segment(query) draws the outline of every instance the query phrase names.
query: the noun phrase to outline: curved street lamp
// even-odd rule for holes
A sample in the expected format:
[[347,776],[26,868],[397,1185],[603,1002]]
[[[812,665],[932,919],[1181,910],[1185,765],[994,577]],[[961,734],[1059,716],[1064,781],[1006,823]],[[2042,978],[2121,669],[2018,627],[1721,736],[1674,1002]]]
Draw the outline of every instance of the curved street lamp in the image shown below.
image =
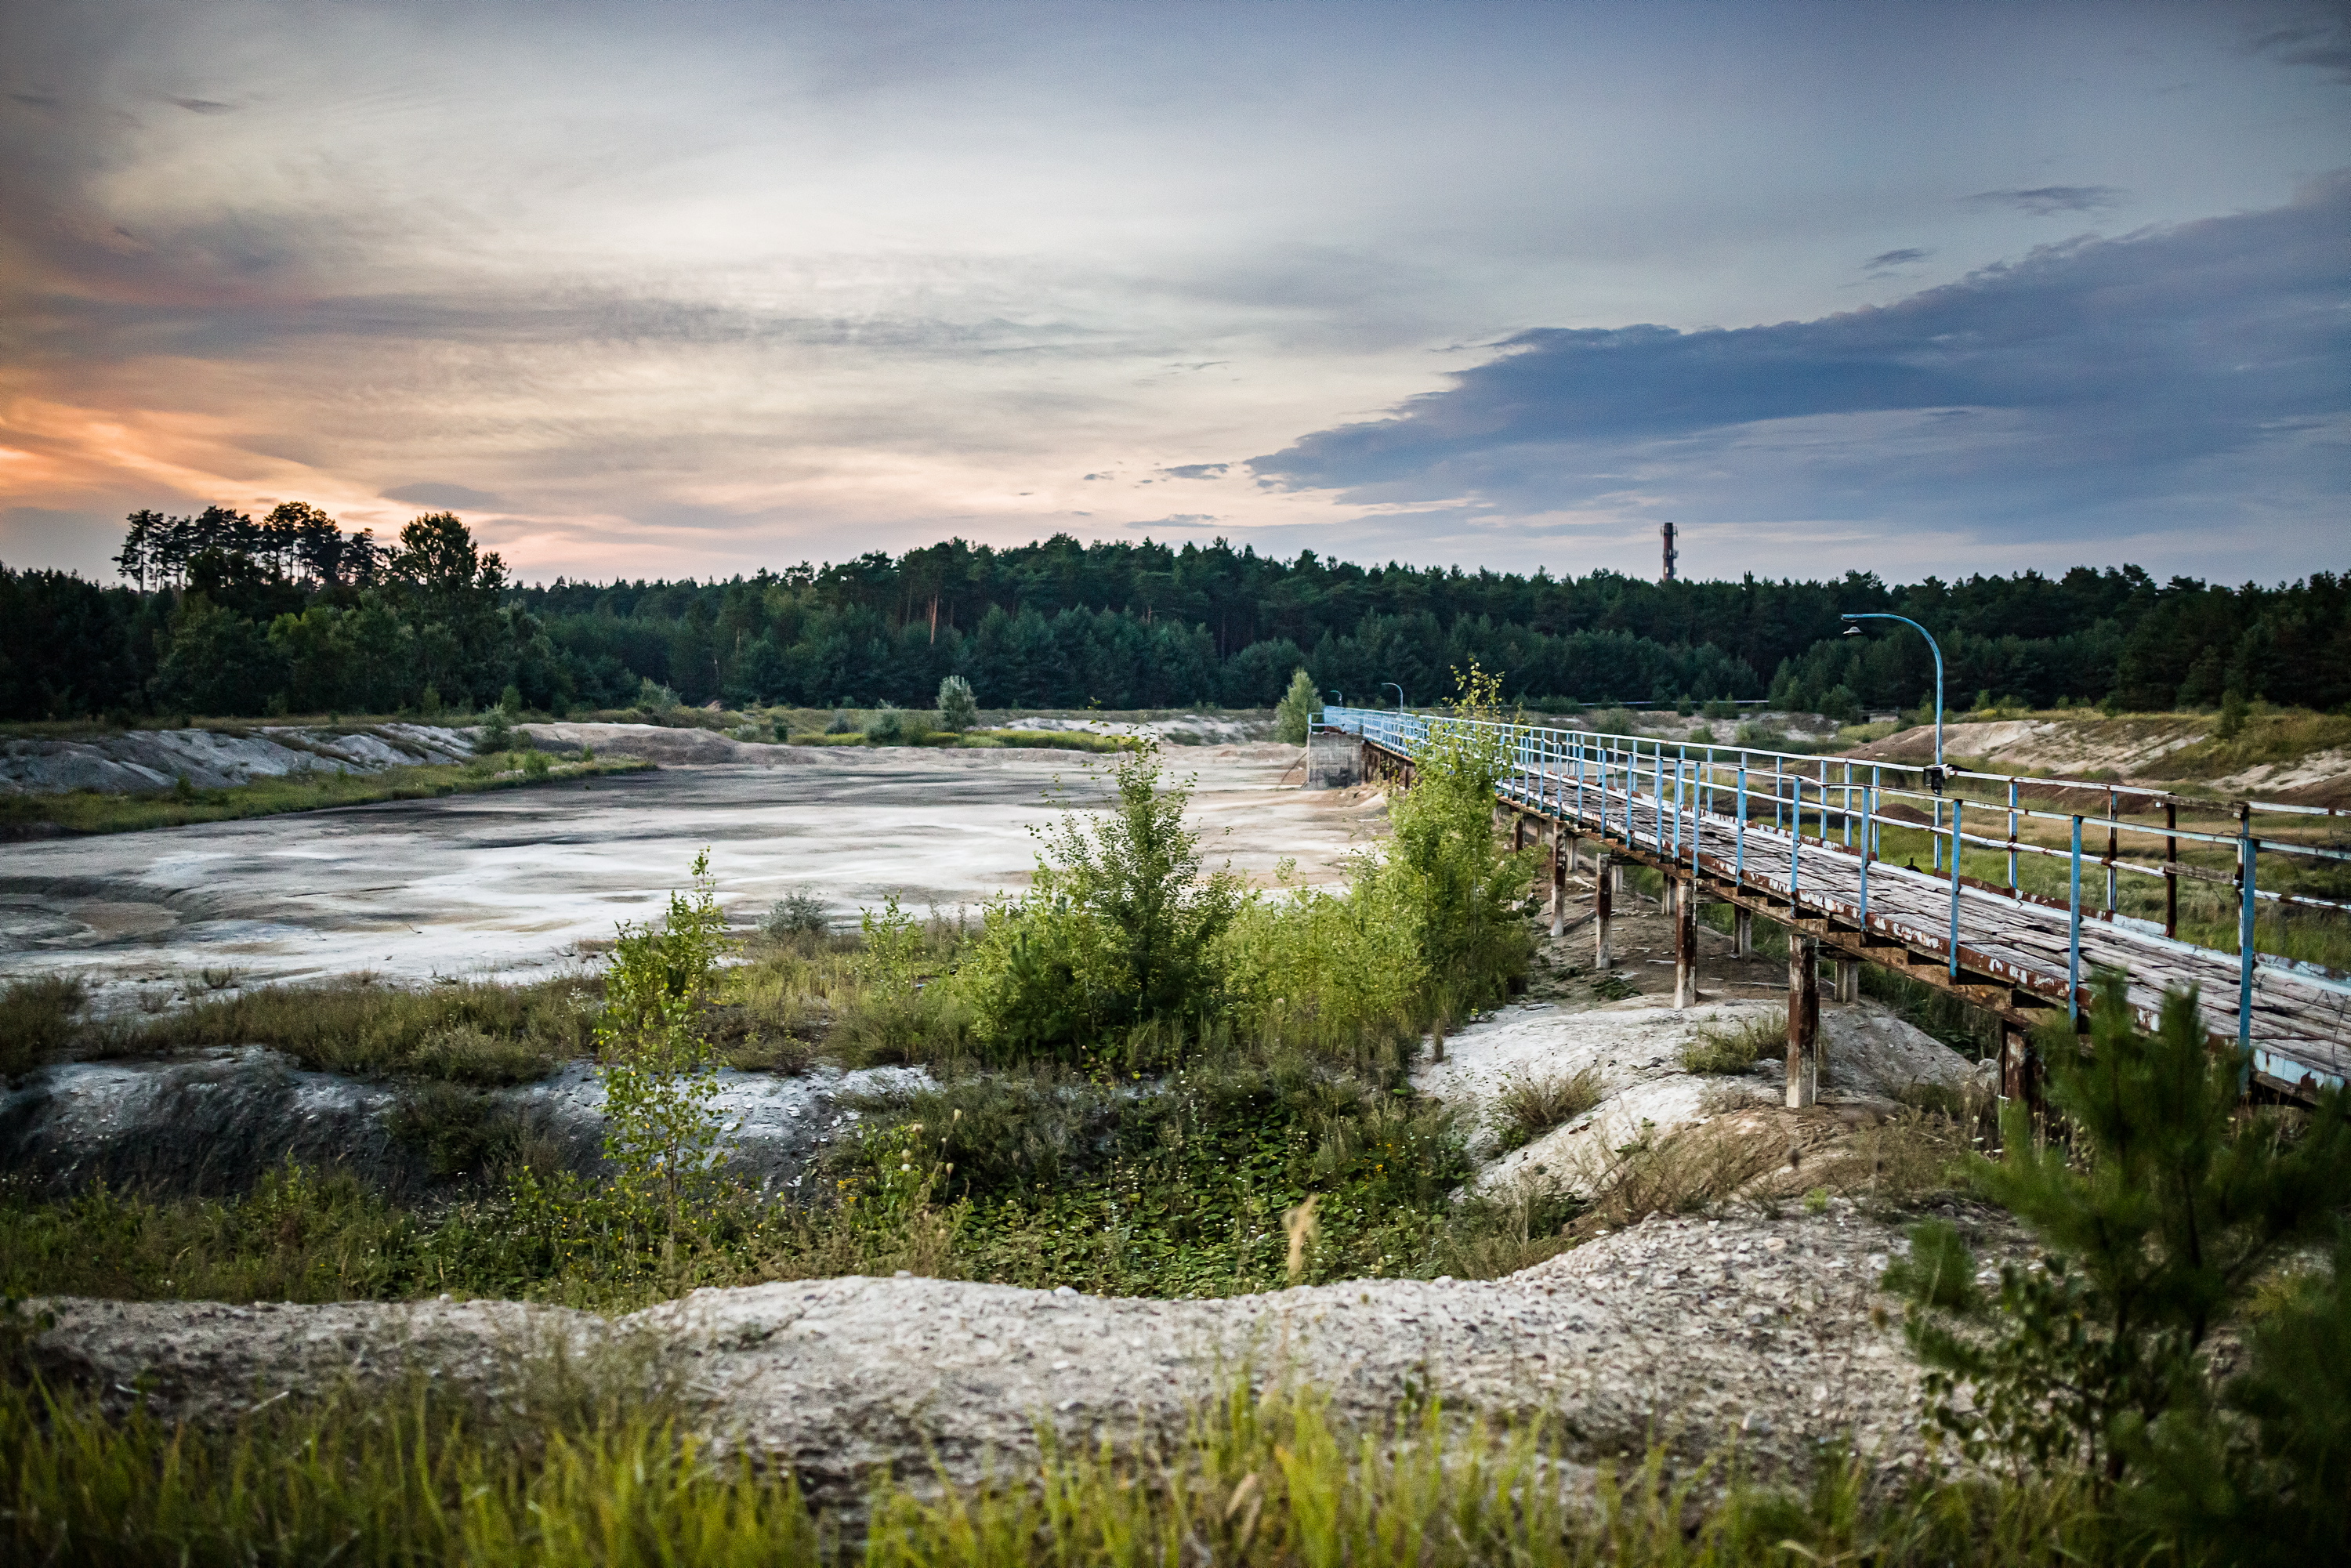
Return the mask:
[[1345,706],[1343,693],[1336,688],[1332,688],[1329,695],[1336,700],[1336,705],[1343,707]]
[[1398,695],[1398,710],[1401,714],[1405,709],[1405,693],[1401,685],[1395,683],[1381,683],[1382,689],[1395,689]]
[[[1849,622],[1873,619],[1886,619],[1898,621],[1918,631],[1928,642],[1933,655],[1936,672],[1934,768],[1936,790],[1939,794],[1944,770],[1943,727],[1944,683],[1943,657],[1935,638],[1924,626],[1907,617],[1884,612],[1863,612],[1841,615],[1841,620]],[[1854,624],[1844,633],[1847,636],[1863,635],[1863,628]]]

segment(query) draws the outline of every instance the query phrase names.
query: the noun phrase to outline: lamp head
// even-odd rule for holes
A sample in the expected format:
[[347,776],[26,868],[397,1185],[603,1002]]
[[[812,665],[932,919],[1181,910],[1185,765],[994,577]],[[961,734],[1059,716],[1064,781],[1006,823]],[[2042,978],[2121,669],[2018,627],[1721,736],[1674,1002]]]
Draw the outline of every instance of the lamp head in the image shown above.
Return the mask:
[[1864,630],[1856,623],[1848,626],[1843,635],[1846,637],[1855,637],[1864,635]]

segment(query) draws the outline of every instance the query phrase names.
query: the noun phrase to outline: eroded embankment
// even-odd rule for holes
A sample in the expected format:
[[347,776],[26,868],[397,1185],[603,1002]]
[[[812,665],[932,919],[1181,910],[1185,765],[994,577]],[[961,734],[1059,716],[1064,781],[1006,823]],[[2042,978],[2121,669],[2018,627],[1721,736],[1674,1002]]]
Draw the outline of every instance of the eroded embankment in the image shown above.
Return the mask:
[[[1040,1428],[1071,1442],[1165,1440],[1234,1378],[1311,1385],[1346,1428],[1378,1431],[1400,1411],[1434,1396],[1456,1416],[1521,1420],[1556,1415],[1566,1460],[1585,1467],[1640,1454],[1658,1441],[1686,1460],[1736,1448],[1757,1471],[1801,1474],[1833,1438],[1884,1467],[1910,1466],[1922,1455],[1916,1374],[1874,1282],[1903,1242],[1894,1230],[1840,1200],[1820,1215],[1652,1221],[1489,1283],[1362,1281],[1217,1301],[1112,1300],[950,1281],[850,1278],[712,1291],[620,1319],[503,1301],[292,1306],[53,1301],[33,1350],[48,1372],[196,1422],[222,1422],[279,1393],[322,1394],[348,1378],[377,1384],[415,1370],[493,1398],[529,1377],[531,1359],[558,1353],[683,1389],[692,1427],[797,1474],[819,1503],[853,1503],[877,1470],[919,1485],[939,1477],[964,1485],[1037,1453]],[[1988,1216],[1962,1215],[1997,1249],[2014,1237]]]
[[[348,1172],[395,1199],[413,1199],[453,1189],[480,1171],[451,1166],[450,1152],[465,1140],[533,1140],[573,1168],[592,1173],[601,1166],[602,1089],[590,1063],[572,1061],[538,1083],[477,1092],[413,1082],[385,1082],[301,1070],[277,1052],[249,1047],[162,1061],[67,1063],[41,1070],[0,1095],[0,1170],[56,1194],[83,1190],[97,1183],[166,1195],[237,1195],[289,1161],[315,1170]],[[735,1174],[761,1191],[799,1186],[824,1147],[860,1114],[844,1101],[919,1086],[929,1080],[917,1069],[824,1070],[792,1075],[721,1071],[712,1109],[729,1131],[725,1145]]]

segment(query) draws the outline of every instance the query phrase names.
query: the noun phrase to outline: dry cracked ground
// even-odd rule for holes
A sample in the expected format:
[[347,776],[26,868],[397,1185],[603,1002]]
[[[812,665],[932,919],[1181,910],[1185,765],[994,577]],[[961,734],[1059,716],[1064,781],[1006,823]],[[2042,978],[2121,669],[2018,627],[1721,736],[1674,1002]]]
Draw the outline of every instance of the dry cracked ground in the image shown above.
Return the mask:
[[[852,1507],[877,1469],[908,1481],[966,1479],[1037,1448],[1040,1432],[1121,1441],[1169,1437],[1234,1378],[1322,1389],[1342,1423],[1372,1431],[1431,1396],[1460,1417],[1557,1416],[1568,1461],[1588,1469],[1662,1442],[1688,1458],[1736,1448],[1762,1469],[1800,1471],[1834,1438],[1891,1468],[1920,1457],[1916,1373],[1875,1281],[1905,1243],[1870,1192],[1868,1138],[1908,1114],[1896,1096],[1920,1083],[1964,1088],[1970,1065],[1873,1004],[1827,1009],[1823,1103],[1803,1113],[1779,1109],[1771,1070],[1699,1075],[1680,1066],[1683,1045],[1775,1015],[1784,968],[1738,959],[1709,932],[1698,1008],[1672,1010],[1665,921],[1635,906],[1617,925],[1623,987],[1592,988],[1585,926],[1549,945],[1538,983],[1523,1001],[1457,1035],[1417,1074],[1421,1087],[1487,1122],[1514,1079],[1589,1071],[1599,1103],[1512,1152],[1480,1135],[1489,1192],[1545,1181],[1598,1192],[1661,1140],[1735,1164],[1711,1209],[1601,1232],[1533,1269],[1488,1282],[1368,1281],[1219,1301],[1112,1300],[934,1279],[841,1279],[706,1291],[622,1319],[500,1301],[297,1305],[49,1301],[35,1351],[56,1372],[167,1414],[217,1420],[279,1396],[423,1373],[495,1398],[556,1354],[674,1388],[696,1427],[798,1475],[818,1501]],[[315,974],[360,964],[422,975],[466,952],[479,973],[526,971],[657,894],[695,847],[709,842],[738,909],[803,881],[842,906],[887,889],[961,900],[1019,883],[1044,784],[1078,772],[1068,757],[863,757],[784,767],[677,765],[563,802],[521,792],[16,850],[5,885],[13,900],[78,923],[82,936],[18,943],[5,967],[97,962],[120,974],[234,951],[256,974]],[[1281,789],[1289,751],[1243,747],[1199,751],[1201,817],[1248,870],[1295,854],[1321,877],[1379,829],[1379,801],[1355,791]],[[154,929],[108,936],[77,911],[110,901],[159,910]],[[2001,1217],[1944,1202],[1997,1255],[2020,1244]]]

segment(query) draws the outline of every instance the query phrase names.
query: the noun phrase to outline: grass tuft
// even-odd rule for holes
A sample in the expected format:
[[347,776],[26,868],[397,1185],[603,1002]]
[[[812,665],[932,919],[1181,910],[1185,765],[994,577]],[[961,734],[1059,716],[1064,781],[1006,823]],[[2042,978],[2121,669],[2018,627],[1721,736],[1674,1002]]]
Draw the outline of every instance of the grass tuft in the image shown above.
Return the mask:
[[1727,1075],[1748,1073],[1758,1061],[1782,1055],[1786,1041],[1785,1028],[1768,1016],[1756,1016],[1728,1028],[1703,1030],[1682,1049],[1679,1060],[1684,1070],[1693,1074]]
[[1587,1067],[1574,1073],[1510,1078],[1495,1100],[1496,1139],[1499,1149],[1507,1151],[1521,1147],[1597,1105],[1605,1091],[1605,1078],[1597,1067]]
[[0,1081],[12,1080],[51,1060],[69,1044],[76,1033],[76,1016],[87,998],[87,988],[78,977],[65,976],[39,976],[9,981],[0,988]]

